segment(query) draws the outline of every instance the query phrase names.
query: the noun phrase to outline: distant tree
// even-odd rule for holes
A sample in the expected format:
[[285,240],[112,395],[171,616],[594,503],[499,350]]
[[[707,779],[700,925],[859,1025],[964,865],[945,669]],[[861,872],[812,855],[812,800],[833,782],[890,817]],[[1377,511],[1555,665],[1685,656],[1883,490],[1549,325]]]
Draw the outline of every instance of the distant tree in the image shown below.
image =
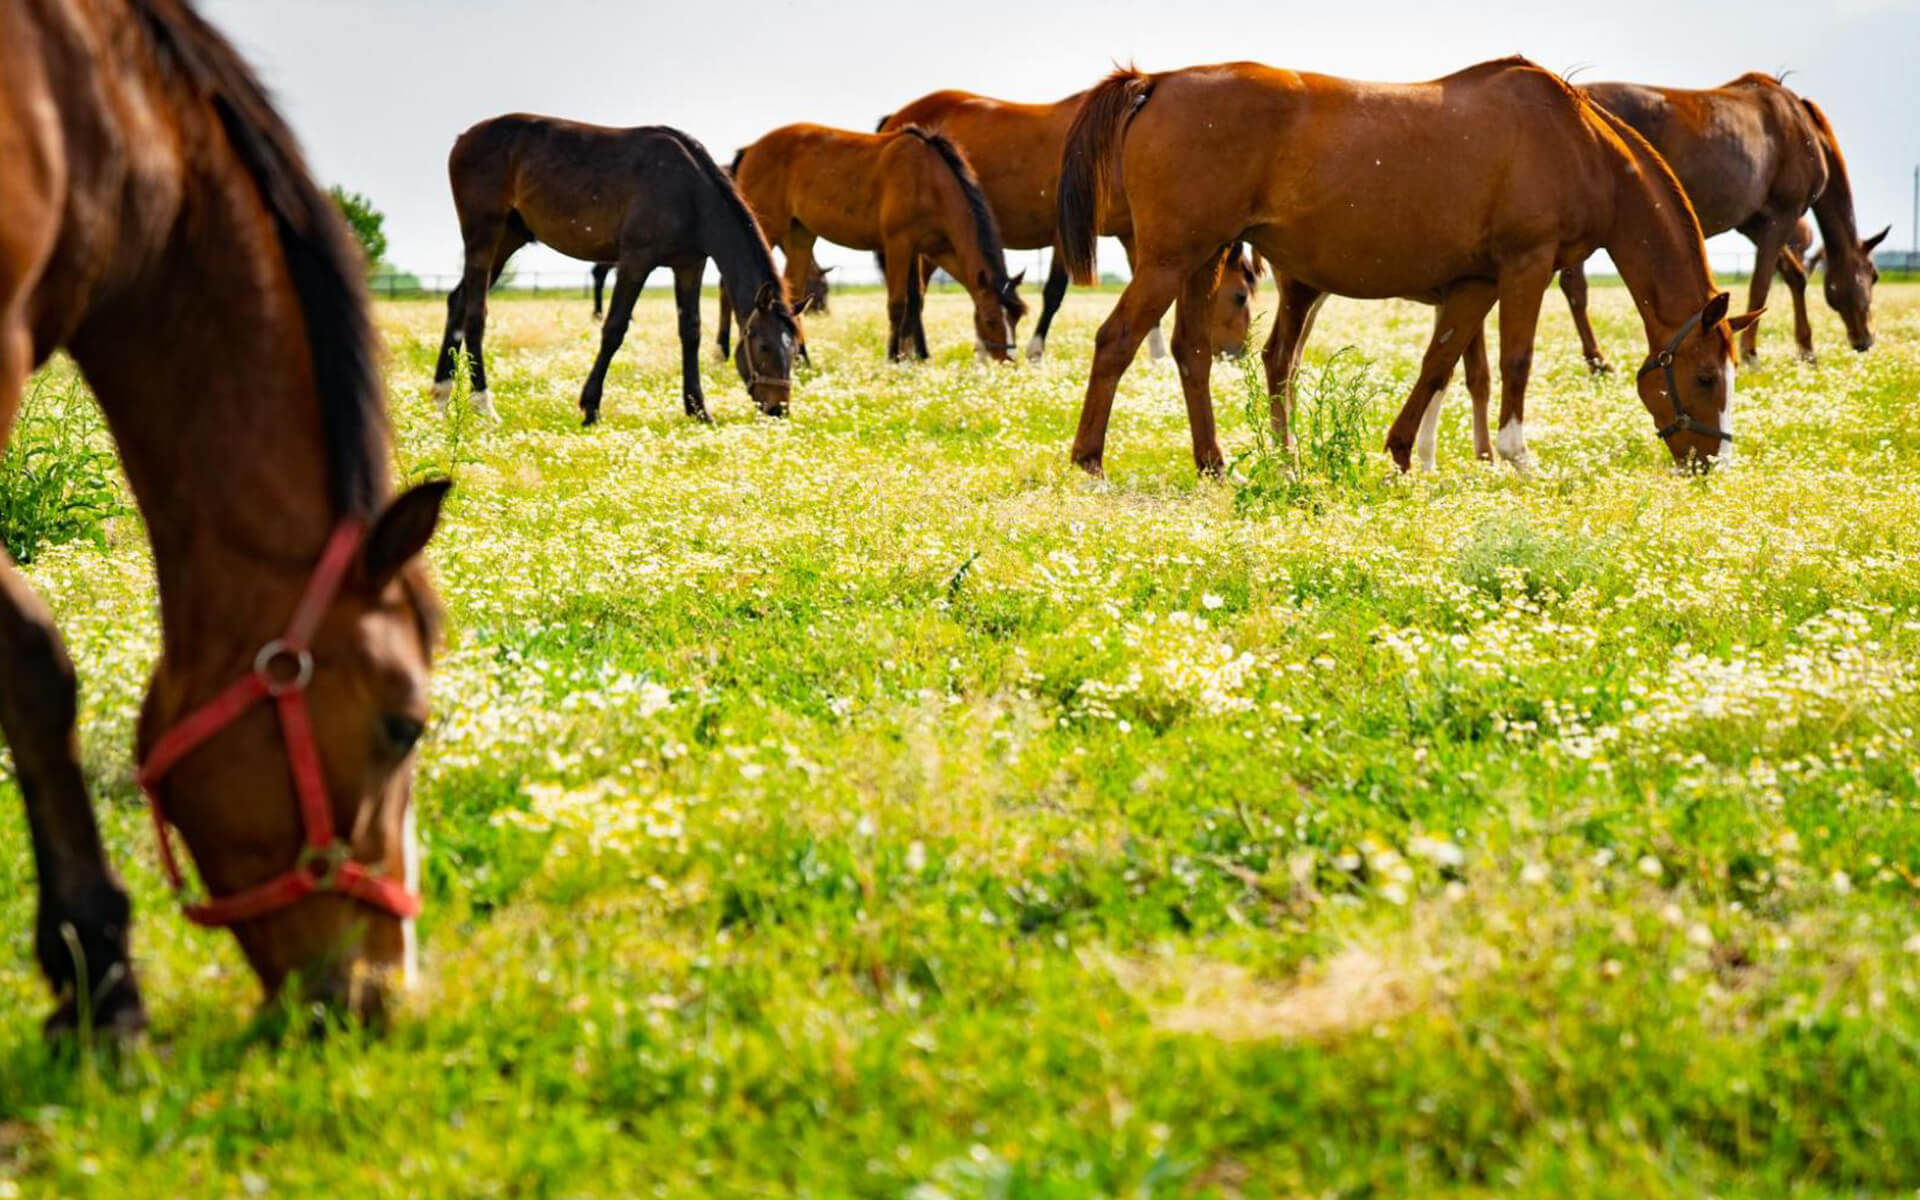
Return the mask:
[[330,194],[348,223],[355,238],[362,248],[369,274],[379,270],[385,259],[388,240],[384,232],[384,214],[374,208],[370,199],[360,193],[349,193],[337,185],[330,189]]

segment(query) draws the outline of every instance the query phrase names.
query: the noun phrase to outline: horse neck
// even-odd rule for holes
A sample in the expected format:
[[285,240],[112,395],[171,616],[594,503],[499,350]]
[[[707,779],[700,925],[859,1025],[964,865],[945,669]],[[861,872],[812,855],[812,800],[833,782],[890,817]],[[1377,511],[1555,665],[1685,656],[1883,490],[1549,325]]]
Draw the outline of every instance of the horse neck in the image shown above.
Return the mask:
[[767,283],[779,282],[757,228],[749,225],[741,212],[718,192],[718,185],[710,185],[702,194],[700,223],[701,250],[713,261],[721,276],[721,285],[735,311],[744,314],[752,311],[760,289]]
[[982,243],[974,212],[960,180],[942,155],[930,145],[925,151],[934,160],[934,168],[943,182],[936,192],[941,197],[942,219],[947,225],[961,275],[956,281],[978,301],[991,290],[982,288],[978,281],[983,273],[991,282],[1004,275],[1004,263],[991,263]]
[[1674,332],[1705,307],[1716,293],[1697,224],[1678,186],[1663,179],[1651,150],[1628,143],[1630,162],[1623,162],[1617,176],[1612,227],[1603,243],[1639,308],[1652,351],[1661,348]]
[[[251,187],[189,179],[187,204],[197,214],[186,232],[171,235],[134,282],[96,302],[71,342],[71,351],[98,397],[151,540],[161,604],[163,638],[171,648],[196,635],[225,640],[273,629],[286,618],[336,519],[329,496],[327,452],[305,321],[272,225]],[[137,256],[139,247],[122,243],[115,253]]]
[[1814,203],[1812,211],[1820,230],[1830,270],[1845,273],[1853,268],[1859,255],[1860,240],[1850,180],[1844,160],[1826,128],[1820,128],[1817,133],[1820,148],[1827,170],[1827,184]]

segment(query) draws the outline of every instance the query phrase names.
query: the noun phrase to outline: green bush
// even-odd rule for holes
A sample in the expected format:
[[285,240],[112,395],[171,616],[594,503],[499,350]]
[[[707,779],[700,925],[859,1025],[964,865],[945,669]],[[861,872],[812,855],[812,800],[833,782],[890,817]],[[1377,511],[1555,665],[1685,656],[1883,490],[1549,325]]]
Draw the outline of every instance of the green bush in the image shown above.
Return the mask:
[[75,378],[50,372],[37,375],[21,407],[12,435],[0,460],[0,541],[17,562],[28,563],[47,547],[83,539],[104,546],[107,521],[127,511],[117,457],[91,396]]
[[1270,400],[1260,356],[1251,353],[1241,359],[1245,419],[1254,439],[1252,446],[1233,461],[1231,475],[1237,485],[1236,505],[1247,510],[1301,505],[1319,512],[1328,493],[1350,491],[1366,480],[1373,435],[1371,426],[1376,395],[1381,390],[1372,361],[1352,347],[1344,347],[1316,370],[1303,369],[1297,377],[1297,398],[1290,425],[1296,442],[1291,452],[1275,437],[1271,426]]

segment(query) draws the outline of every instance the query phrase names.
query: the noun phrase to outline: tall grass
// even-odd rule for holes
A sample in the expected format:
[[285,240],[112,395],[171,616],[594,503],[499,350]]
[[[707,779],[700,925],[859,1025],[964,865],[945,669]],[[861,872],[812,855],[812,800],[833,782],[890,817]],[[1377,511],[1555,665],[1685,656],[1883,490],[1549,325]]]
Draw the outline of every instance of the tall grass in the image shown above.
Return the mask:
[[1233,462],[1230,474],[1236,485],[1236,505],[1245,511],[1297,506],[1321,511],[1333,495],[1355,491],[1368,477],[1373,415],[1382,387],[1373,362],[1352,346],[1338,350],[1318,368],[1303,367],[1296,377],[1297,398],[1290,421],[1295,444],[1291,449],[1283,445],[1272,428],[1270,397],[1260,356],[1249,353],[1240,360],[1243,412],[1254,441]]

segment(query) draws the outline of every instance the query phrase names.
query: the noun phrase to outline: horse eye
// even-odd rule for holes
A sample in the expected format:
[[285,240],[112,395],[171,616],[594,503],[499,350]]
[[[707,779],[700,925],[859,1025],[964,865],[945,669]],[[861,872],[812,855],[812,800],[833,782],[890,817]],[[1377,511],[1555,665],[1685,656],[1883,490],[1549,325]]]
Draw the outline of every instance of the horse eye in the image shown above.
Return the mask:
[[397,752],[404,755],[412,750],[424,733],[425,727],[423,722],[407,716],[390,714],[382,717],[382,732],[389,745]]
[[1248,294],[1243,292],[1235,295],[1235,305],[1243,307],[1248,303]]

